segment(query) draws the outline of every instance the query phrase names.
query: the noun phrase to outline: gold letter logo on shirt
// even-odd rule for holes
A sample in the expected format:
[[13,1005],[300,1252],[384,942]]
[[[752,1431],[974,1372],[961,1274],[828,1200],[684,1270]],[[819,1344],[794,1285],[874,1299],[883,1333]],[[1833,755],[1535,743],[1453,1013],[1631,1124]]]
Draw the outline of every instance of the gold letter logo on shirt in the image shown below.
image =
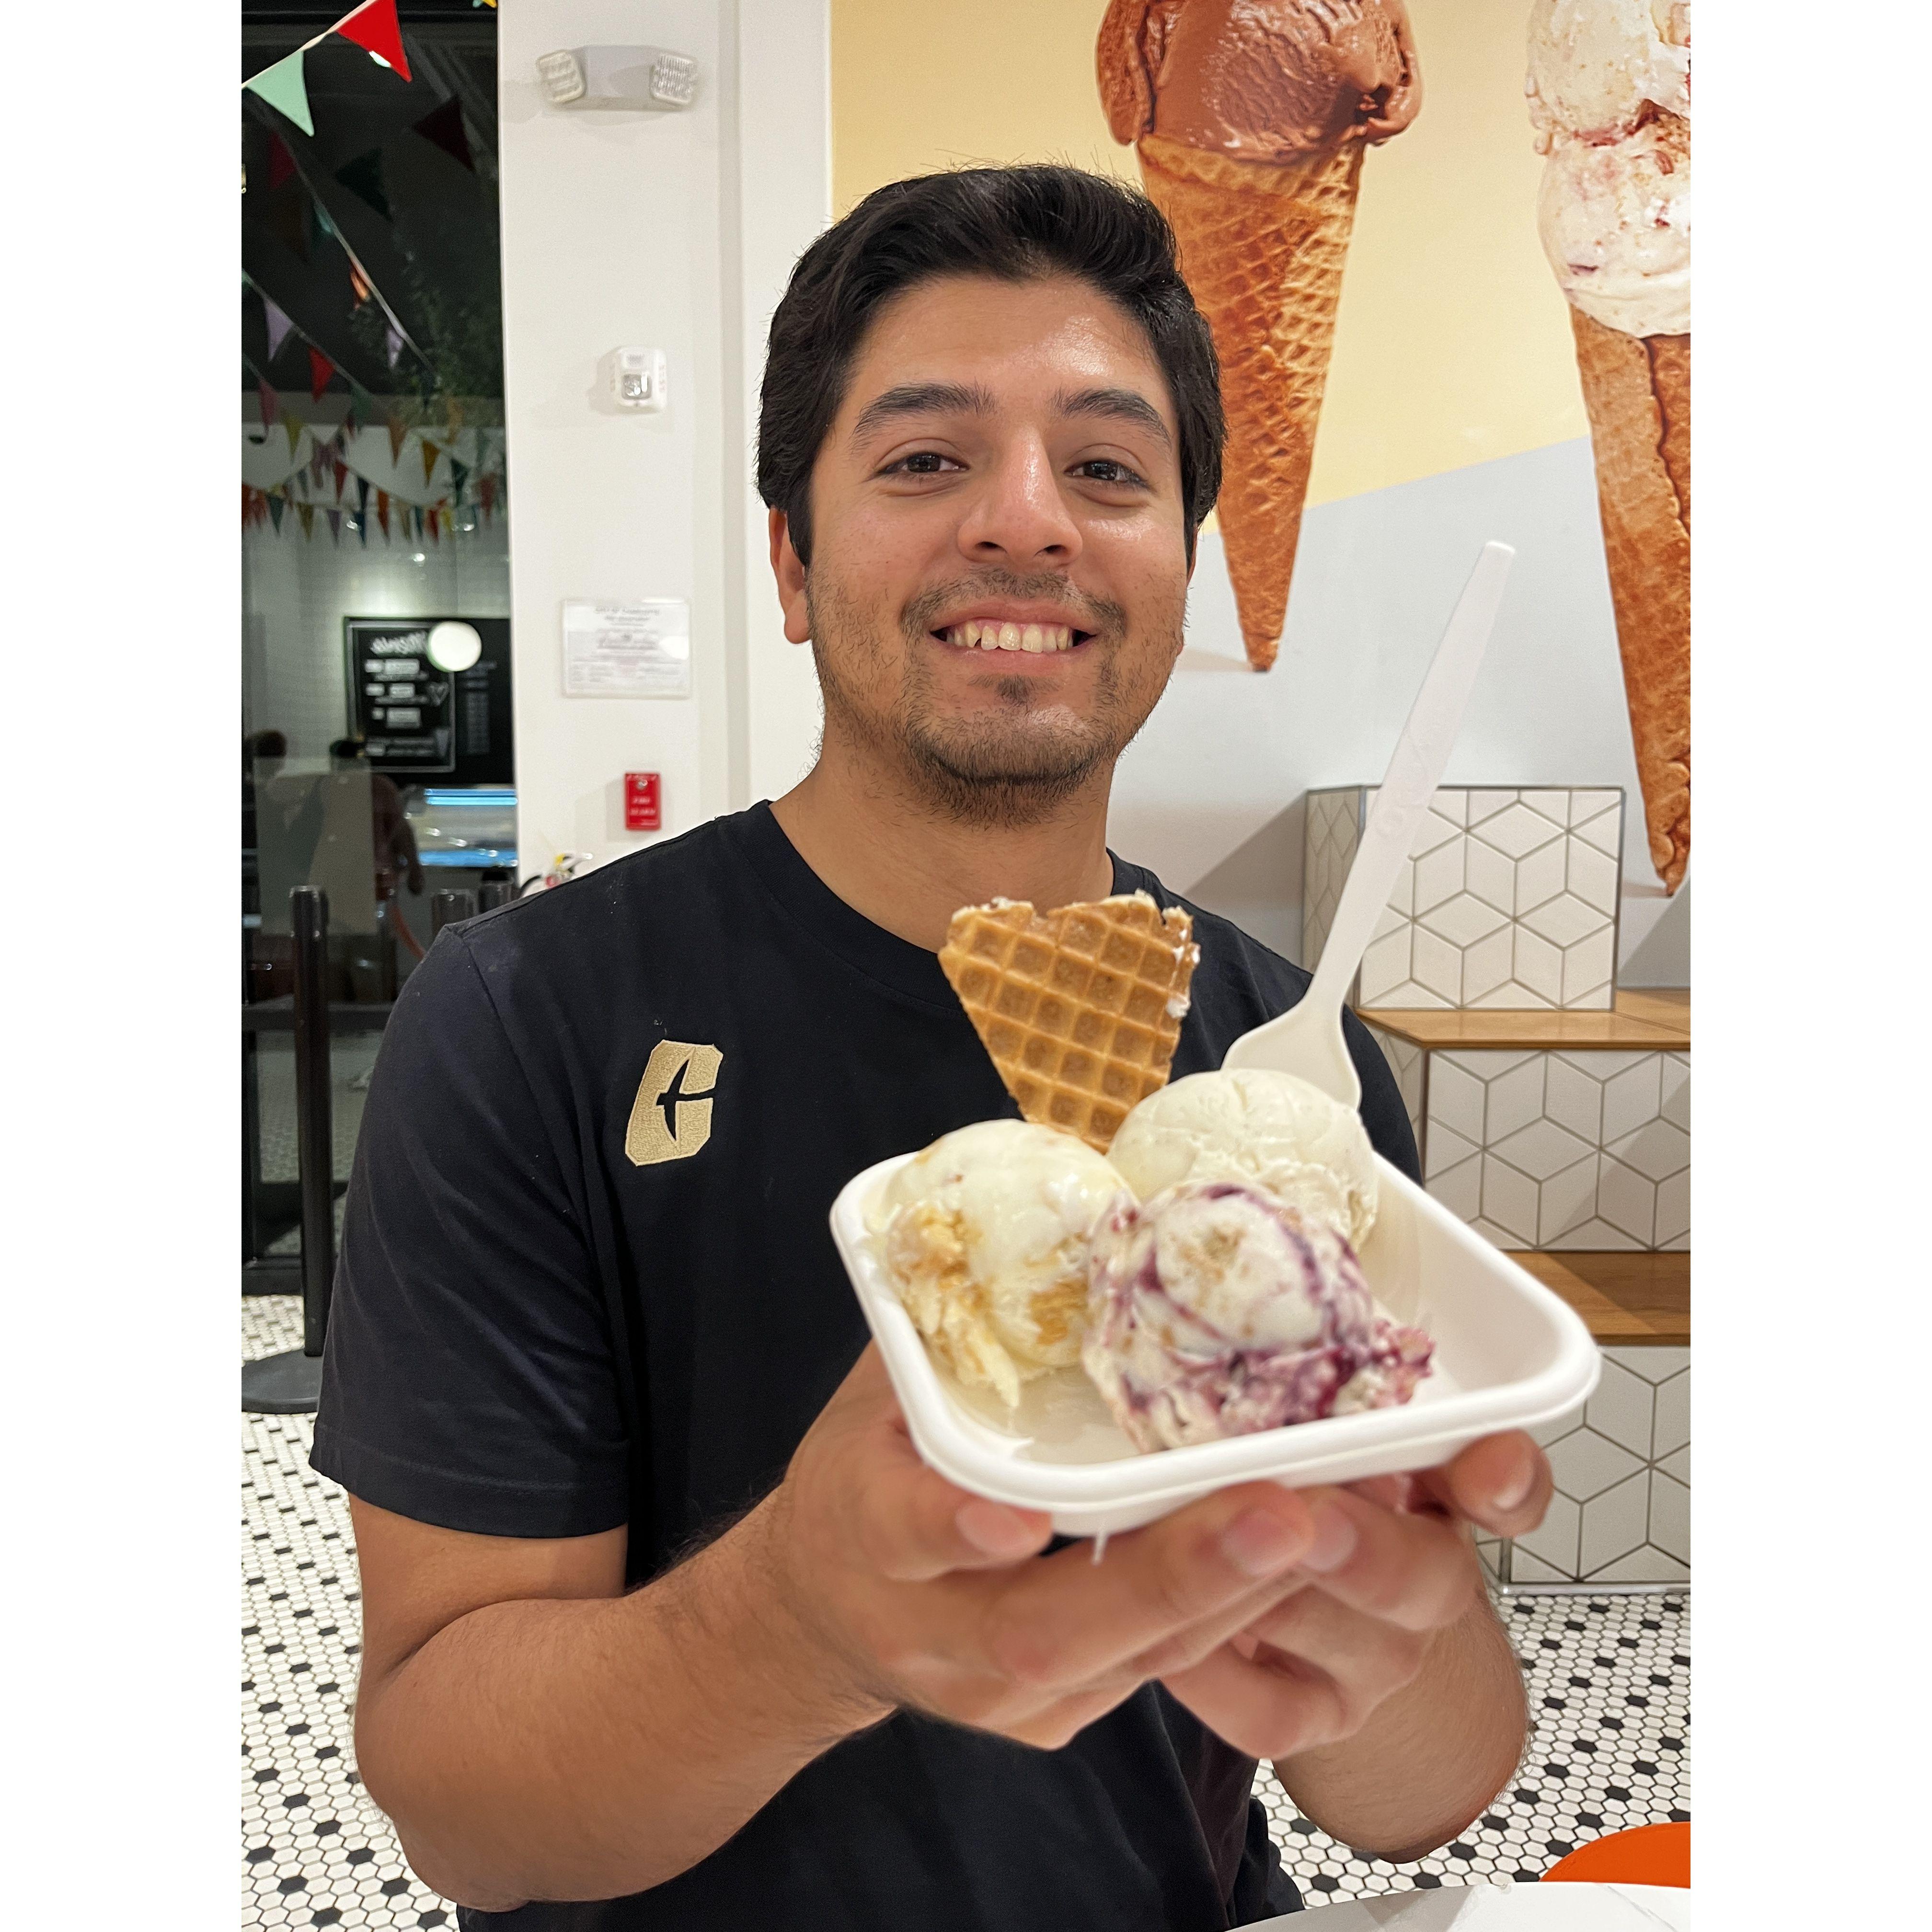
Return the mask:
[[683,1159],[694,1154],[707,1143],[712,1130],[712,1093],[722,1056],[716,1046],[664,1040],[655,1048],[642,1077],[628,1124],[624,1151],[632,1164],[641,1166]]

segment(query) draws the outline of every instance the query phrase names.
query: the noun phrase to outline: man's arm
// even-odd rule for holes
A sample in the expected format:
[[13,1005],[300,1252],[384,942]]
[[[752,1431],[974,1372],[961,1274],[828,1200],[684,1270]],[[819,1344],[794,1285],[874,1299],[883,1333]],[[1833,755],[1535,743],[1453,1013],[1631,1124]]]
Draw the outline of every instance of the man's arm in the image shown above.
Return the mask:
[[925,1467],[913,1448],[876,1349],[870,1348],[807,1436],[778,1490],[724,1535],[646,1588],[622,1595],[623,1532],[542,1542],[465,1534],[354,1505],[364,1589],[365,1654],[356,1733],[362,1774],[424,1882],[464,1904],[502,1910],[526,1900],[612,1898],[663,1883],[711,1853],[824,1749],[906,1706],[1047,1749],[1058,1747],[1160,1672],[1199,1664],[1296,1586],[1292,1568],[1312,1540],[1309,1508],[1294,1493],[1262,1482],[1223,1491],[1112,1542],[1102,1565],[1082,1546],[1043,1556],[1049,1520],[968,1496]]
[[549,1541],[476,1536],[424,1525],[352,1501],[364,1599],[364,1658],[356,1718],[358,1766],[372,1796],[392,1817],[411,1864],[430,1887],[479,1909],[506,1910],[532,1898],[602,1898],[646,1888],[682,1870],[722,1843],[807,1762],[877,1714],[801,1662],[800,1633],[762,1582],[770,1504],[644,1590],[623,1594],[626,1532]]

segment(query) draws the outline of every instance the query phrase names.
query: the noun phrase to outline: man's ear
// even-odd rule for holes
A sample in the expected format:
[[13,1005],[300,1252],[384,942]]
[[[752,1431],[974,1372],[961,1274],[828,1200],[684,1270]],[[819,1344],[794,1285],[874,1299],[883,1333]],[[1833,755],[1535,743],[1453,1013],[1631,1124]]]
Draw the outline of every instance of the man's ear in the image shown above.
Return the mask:
[[771,563],[784,618],[784,632],[788,640],[795,644],[809,643],[812,634],[806,592],[806,568],[792,544],[787,517],[783,511],[773,508],[767,512]]

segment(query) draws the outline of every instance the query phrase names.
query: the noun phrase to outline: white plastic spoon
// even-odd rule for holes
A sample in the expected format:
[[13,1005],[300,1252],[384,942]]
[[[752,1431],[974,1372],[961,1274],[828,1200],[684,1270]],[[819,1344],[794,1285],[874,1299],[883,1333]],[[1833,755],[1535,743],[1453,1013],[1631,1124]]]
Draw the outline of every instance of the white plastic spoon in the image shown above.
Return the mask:
[[1408,715],[1348,874],[1311,985],[1304,998],[1288,1012],[1238,1038],[1224,1056],[1224,1069],[1264,1068],[1298,1075],[1353,1108],[1360,1103],[1360,1083],[1345,1040],[1341,1020],[1345,998],[1443,772],[1491,632],[1514,551],[1510,545],[1492,541],[1484,547]]

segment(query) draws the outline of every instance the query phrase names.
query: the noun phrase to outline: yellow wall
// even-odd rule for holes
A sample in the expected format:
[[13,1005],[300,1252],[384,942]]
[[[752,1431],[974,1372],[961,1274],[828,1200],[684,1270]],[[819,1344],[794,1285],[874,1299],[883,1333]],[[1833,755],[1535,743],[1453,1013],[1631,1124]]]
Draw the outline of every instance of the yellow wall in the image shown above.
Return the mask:
[[[1522,92],[1528,0],[1409,0],[1424,80],[1424,106],[1412,128],[1366,158],[1309,500],[1348,496],[1588,434],[1564,308],[1537,242],[1533,209],[1541,160],[1532,151]],[[904,176],[975,162],[1054,159],[1138,178],[1133,152],[1112,142],[1095,88],[1094,44],[1106,0],[831,0],[834,206],[841,214],[876,185]]]

